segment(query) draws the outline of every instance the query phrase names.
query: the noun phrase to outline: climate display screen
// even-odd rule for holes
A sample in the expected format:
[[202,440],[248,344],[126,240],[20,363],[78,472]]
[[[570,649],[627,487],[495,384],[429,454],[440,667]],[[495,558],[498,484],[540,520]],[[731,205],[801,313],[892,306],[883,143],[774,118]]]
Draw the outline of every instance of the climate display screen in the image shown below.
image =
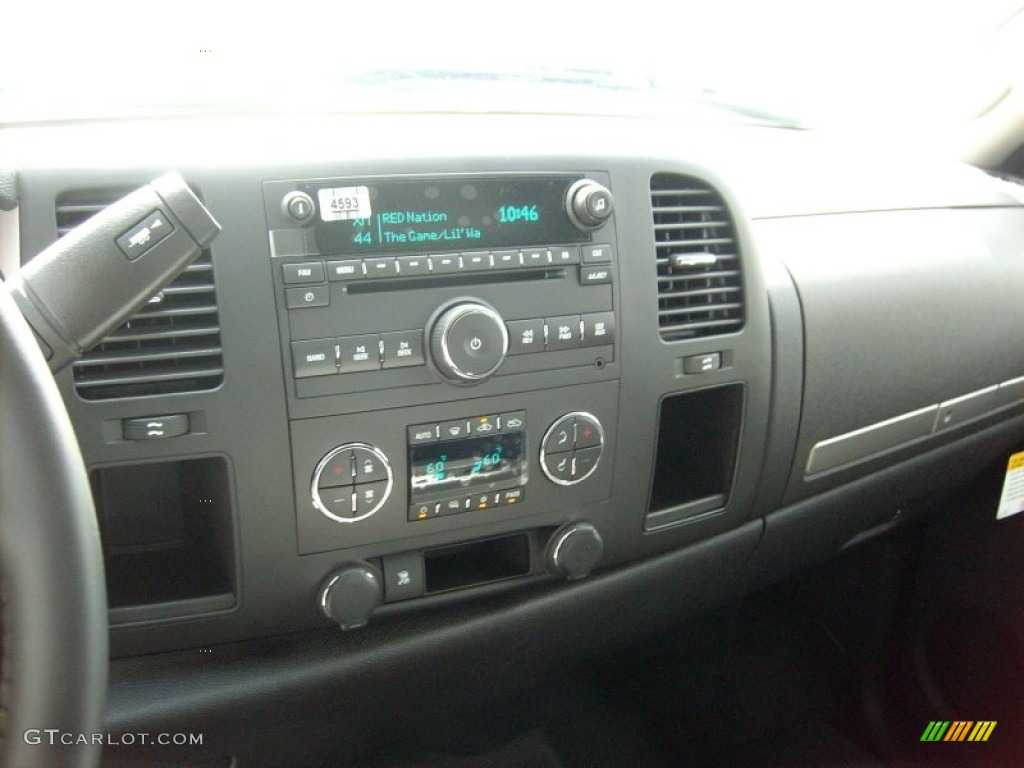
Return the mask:
[[477,486],[503,487],[526,483],[526,460],[523,449],[525,433],[520,432],[410,446],[411,501],[415,502],[435,499]]
[[349,180],[304,185],[303,189],[317,202],[315,234],[322,255],[409,252],[428,253],[461,252],[533,245],[587,242],[591,237],[574,226],[565,211],[565,194],[578,175],[547,177],[506,177],[412,180],[357,181]]

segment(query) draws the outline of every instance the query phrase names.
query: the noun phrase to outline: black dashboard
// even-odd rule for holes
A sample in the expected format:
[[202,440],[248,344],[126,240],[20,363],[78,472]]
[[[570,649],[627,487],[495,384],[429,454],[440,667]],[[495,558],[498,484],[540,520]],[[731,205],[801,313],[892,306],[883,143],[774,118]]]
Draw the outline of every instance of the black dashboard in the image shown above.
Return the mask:
[[[89,214],[169,168],[179,170],[220,223],[224,232],[195,264],[58,379],[90,471],[104,541],[113,657],[110,720],[115,730],[216,712],[301,685],[372,690],[373,678],[464,654],[467,679],[502,647],[505,670],[625,641],[717,600],[760,586],[926,509],[928,500],[1014,445],[1024,426],[1023,196],[1016,186],[960,165],[893,157],[808,133],[760,127],[693,126],[662,119],[435,115],[332,118],[223,118],[20,128],[0,133],[5,162],[18,172],[19,258],[25,262]],[[196,649],[226,649],[176,678],[169,670]],[[284,644],[248,658],[247,642],[275,639]]]

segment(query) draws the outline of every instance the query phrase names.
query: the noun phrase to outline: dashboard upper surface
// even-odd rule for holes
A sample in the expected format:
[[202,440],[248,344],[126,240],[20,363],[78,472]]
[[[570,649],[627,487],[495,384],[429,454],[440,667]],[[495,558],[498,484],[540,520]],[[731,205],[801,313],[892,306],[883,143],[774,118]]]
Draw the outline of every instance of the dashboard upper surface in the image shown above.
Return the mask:
[[[670,120],[636,118],[394,115],[382,117],[206,119],[14,128],[0,132],[0,158],[19,169],[21,259],[28,259],[58,237],[55,208],[68,193],[133,186],[174,167],[195,187],[224,229],[211,251],[224,381],[211,389],[108,399],[83,398],[70,371],[59,379],[98,493],[107,503],[108,579],[137,580],[168,541],[209,565],[198,586],[185,573],[164,591],[125,592],[113,613],[115,652],[125,655],[278,634],[326,624],[315,603],[323,580],[345,563],[364,563],[382,575],[426,580],[417,593],[386,593],[385,614],[551,578],[548,543],[565,524],[592,522],[604,540],[599,569],[612,569],[718,537],[755,519],[1015,417],[1021,410],[1024,352],[1015,341],[1024,268],[1018,241],[1024,214],[1013,187],[959,165],[886,157],[840,140],[769,128],[679,126]],[[614,218],[585,235],[550,234],[539,266],[526,264],[535,242],[358,252],[295,239],[280,204],[299,188],[359,188],[361,179],[507,180],[526,176],[591,179],[614,194]],[[498,314],[498,328],[551,334],[599,315],[614,325],[614,340],[590,347],[569,333],[566,349],[502,357],[497,372],[470,386],[453,382],[430,342],[451,309],[470,304]],[[457,493],[414,496],[410,475],[442,484],[441,451],[420,465],[412,441],[419,427],[441,445],[440,430],[500,425],[521,415],[527,468]],[[813,449],[836,437],[991,387],[992,401],[947,425],[885,441],[822,474],[806,470]],[[701,307],[669,304],[683,288],[698,295],[739,296],[730,326],[673,337],[669,320]],[[548,460],[561,416],[590,413],[604,432],[600,445],[577,442],[562,452],[562,470]],[[554,262],[556,250],[581,244],[610,245],[607,282],[587,286],[581,261]],[[188,433],[166,440],[126,440],[124,421],[186,415]],[[324,457],[386,463],[387,486],[353,472],[335,484],[323,481]],[[730,285],[673,259],[680,253],[707,257],[740,281]],[[390,339],[421,346],[422,365],[387,367]],[[171,531],[133,517],[139,504],[169,509],[179,522]],[[462,503],[464,514],[415,519],[423,500]],[[354,259],[365,280],[330,279],[331,264]],[[464,451],[470,464],[493,460],[517,442]],[[341,349],[350,344],[372,366],[347,372]],[[400,273],[401,257],[423,258],[426,277]],[[516,270],[495,267],[500,251],[516,251]],[[147,474],[152,490],[131,485],[125,471]],[[470,444],[461,432],[449,436],[452,455]],[[395,272],[376,282],[364,270],[378,266]],[[884,510],[869,509],[860,522],[868,529]],[[458,272],[441,273],[441,257],[454,258]],[[350,505],[347,512],[320,514],[326,504]],[[487,269],[468,267],[483,252]]]

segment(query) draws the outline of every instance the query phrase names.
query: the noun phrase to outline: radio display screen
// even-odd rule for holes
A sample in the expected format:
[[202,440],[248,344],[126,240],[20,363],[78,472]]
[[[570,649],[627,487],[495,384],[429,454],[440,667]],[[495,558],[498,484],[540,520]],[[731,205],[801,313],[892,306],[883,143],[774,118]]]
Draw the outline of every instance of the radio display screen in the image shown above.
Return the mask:
[[410,503],[437,499],[480,486],[487,486],[491,489],[525,484],[527,477],[527,462],[524,450],[524,431],[491,436],[454,440],[410,446]]
[[365,180],[339,180],[306,184],[301,187],[316,201],[315,235],[321,255],[341,255],[416,252],[429,253],[499,249],[503,247],[589,242],[591,236],[575,227],[565,211],[565,197],[569,186],[581,176],[502,177]]

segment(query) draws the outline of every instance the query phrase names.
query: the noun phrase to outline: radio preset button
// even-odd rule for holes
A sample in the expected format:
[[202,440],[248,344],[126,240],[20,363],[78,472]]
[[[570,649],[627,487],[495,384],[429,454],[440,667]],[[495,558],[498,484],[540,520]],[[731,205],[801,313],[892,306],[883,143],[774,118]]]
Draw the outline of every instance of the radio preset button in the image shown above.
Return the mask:
[[605,266],[603,267],[581,267],[579,276],[580,284],[585,286],[590,285],[608,284],[612,282],[611,266]]
[[493,269],[514,269],[520,267],[521,263],[519,250],[500,250],[492,252]]
[[580,327],[580,315],[547,318],[545,322],[547,326],[547,350],[553,350],[570,349],[579,347],[581,342]]
[[613,256],[613,250],[611,245],[605,244],[584,245],[581,250],[582,260],[582,264],[604,264],[611,263]]
[[500,431],[504,433],[521,431],[525,429],[526,423],[526,411],[515,411],[499,415]]
[[325,285],[290,288],[285,289],[287,309],[298,309],[329,306],[330,300],[329,288]]
[[462,254],[463,271],[478,271],[489,270],[491,267],[491,262],[490,253],[486,252],[473,252]]
[[291,342],[294,376],[300,378],[336,374],[337,370],[335,358],[335,345],[333,339],[318,339],[314,340],[296,341]]
[[347,373],[381,369],[380,354],[380,336],[376,334],[345,337],[341,337],[337,341],[340,352],[339,360],[341,373]]
[[538,319],[534,320],[525,320],[509,321],[507,325],[509,336],[509,355],[515,355],[524,354],[544,351],[544,320]]
[[534,267],[542,267],[547,266],[549,262],[548,251],[546,248],[536,248],[532,249],[526,249],[521,252],[522,258],[522,266],[527,268]]
[[383,369],[392,368],[425,365],[422,331],[406,331],[390,332],[382,334],[383,346]]
[[315,262],[309,262],[286,264],[282,265],[284,284],[298,284],[322,282],[325,278],[324,266],[322,262],[317,261]]
[[421,424],[423,425],[410,426],[407,431],[408,441],[410,445],[436,442],[438,439],[438,425],[434,424]]
[[428,275],[430,271],[430,264],[427,256],[403,256],[396,259],[398,271],[402,277]]
[[362,261],[359,259],[348,259],[346,260],[333,260],[327,262],[327,276],[330,281],[339,281],[358,280],[364,277]]
[[435,274],[442,274],[459,272],[462,268],[459,254],[443,254],[441,255],[433,255],[429,257],[431,265],[431,271]]
[[384,258],[368,258],[363,261],[367,278],[388,278],[397,276],[397,261],[393,258],[382,257]]

